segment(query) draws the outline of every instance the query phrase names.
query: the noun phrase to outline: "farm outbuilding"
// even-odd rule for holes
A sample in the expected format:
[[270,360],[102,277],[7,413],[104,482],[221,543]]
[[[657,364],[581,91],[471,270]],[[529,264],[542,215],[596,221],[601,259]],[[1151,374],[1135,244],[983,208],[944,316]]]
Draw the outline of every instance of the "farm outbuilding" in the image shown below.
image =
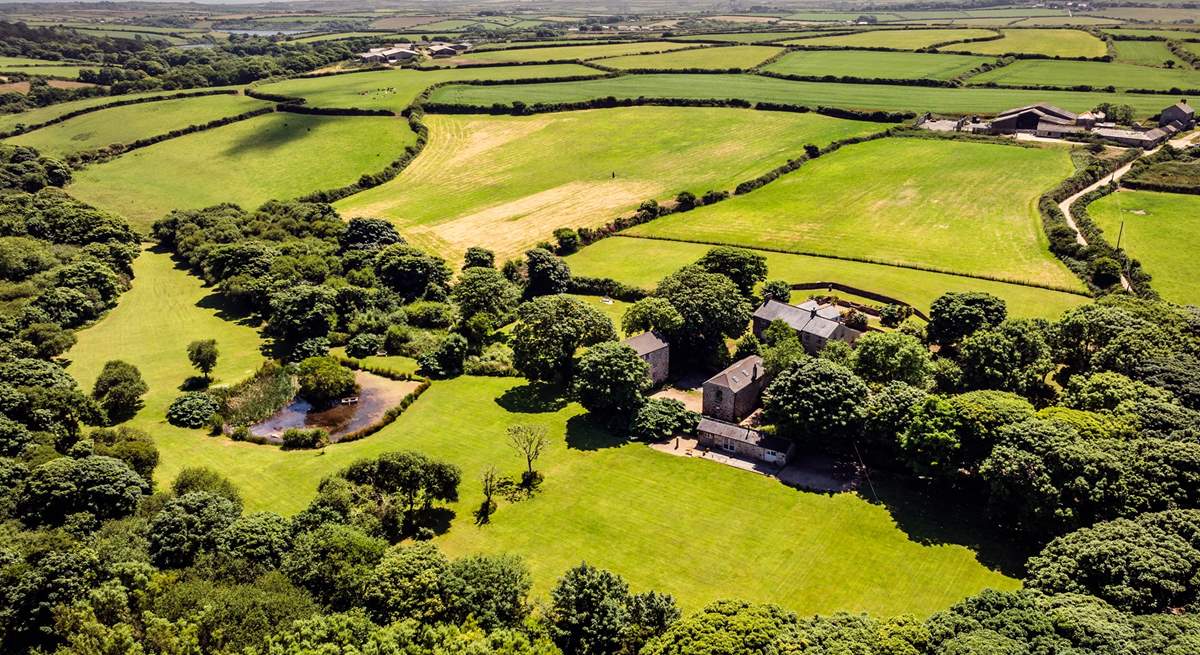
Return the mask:
[[697,431],[699,445],[743,457],[768,463],[782,465],[787,463],[794,449],[794,444],[788,440],[780,437],[765,435],[758,431],[731,423],[705,417],[700,420]]
[[1179,102],[1167,108],[1160,112],[1159,121],[1159,126],[1164,127],[1173,123],[1179,123],[1181,129],[1189,129],[1194,126],[1195,120],[1194,110],[1188,103],[1186,99],[1181,99]]
[[813,300],[809,300],[797,306],[769,299],[755,311],[752,317],[752,330],[756,337],[761,338],[764,331],[773,321],[782,321],[797,332],[802,344],[811,355],[821,351],[830,340],[840,340],[852,344],[861,336],[862,332],[844,325],[841,311],[836,305],[819,303]]
[[737,422],[749,415],[757,407],[760,395],[765,387],[767,380],[762,358],[752,354],[718,373],[703,383],[703,415],[731,422]]
[[669,373],[670,345],[658,332],[646,332],[626,339],[623,343],[633,348],[637,353],[650,367],[649,375],[652,382],[655,386],[662,384],[667,378]]

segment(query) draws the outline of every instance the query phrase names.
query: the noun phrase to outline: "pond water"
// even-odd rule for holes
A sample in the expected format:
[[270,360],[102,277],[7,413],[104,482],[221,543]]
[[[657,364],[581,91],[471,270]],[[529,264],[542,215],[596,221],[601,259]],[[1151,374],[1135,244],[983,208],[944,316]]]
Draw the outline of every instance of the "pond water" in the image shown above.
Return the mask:
[[362,371],[355,371],[355,378],[360,388],[358,404],[338,405],[318,411],[306,400],[298,398],[265,420],[250,427],[251,434],[278,442],[286,430],[292,428],[323,428],[329,433],[331,442],[336,442],[340,436],[368,427],[382,418],[388,409],[399,404],[404,397],[419,386],[419,381],[397,381]]

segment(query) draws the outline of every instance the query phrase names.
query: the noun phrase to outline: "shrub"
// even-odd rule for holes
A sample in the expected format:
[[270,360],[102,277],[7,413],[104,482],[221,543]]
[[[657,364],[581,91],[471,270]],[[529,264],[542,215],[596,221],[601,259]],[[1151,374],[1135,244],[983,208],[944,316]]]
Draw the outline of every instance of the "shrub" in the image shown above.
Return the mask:
[[195,429],[207,426],[211,418],[219,409],[220,405],[216,398],[206,392],[188,392],[178,397],[172,402],[167,411],[166,416],[169,423],[175,426]]
[[420,301],[407,306],[406,313],[410,324],[417,327],[434,329],[447,328],[455,321],[455,310],[453,306],[447,303]]
[[685,407],[682,402],[674,399],[648,398],[641,406],[634,416],[630,426],[630,434],[636,439],[647,442],[668,438],[676,434],[693,432],[698,424],[699,416]]
[[282,446],[284,450],[301,449],[316,449],[326,447],[329,443],[329,436],[327,431],[319,428],[309,429],[290,428],[282,434]]
[[359,334],[349,340],[346,346],[346,352],[348,356],[355,358],[362,358],[373,356],[383,348],[384,340],[382,336],[374,334]]
[[329,357],[310,357],[299,364],[298,375],[300,386],[300,394],[316,406],[327,405],[338,399],[355,394],[358,388],[353,371],[340,365],[337,361]]

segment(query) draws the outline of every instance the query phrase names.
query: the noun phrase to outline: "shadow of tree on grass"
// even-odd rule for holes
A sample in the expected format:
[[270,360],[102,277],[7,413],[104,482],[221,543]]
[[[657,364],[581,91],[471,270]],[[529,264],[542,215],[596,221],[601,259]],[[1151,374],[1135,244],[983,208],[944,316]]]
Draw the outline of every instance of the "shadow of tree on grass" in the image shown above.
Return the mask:
[[562,410],[570,402],[565,389],[558,385],[542,382],[530,382],[524,385],[513,387],[507,390],[496,399],[497,404],[506,410],[513,413],[550,413]]
[[624,445],[629,440],[620,436],[594,420],[586,414],[571,417],[567,422],[565,440],[568,448],[585,451],[592,451]]

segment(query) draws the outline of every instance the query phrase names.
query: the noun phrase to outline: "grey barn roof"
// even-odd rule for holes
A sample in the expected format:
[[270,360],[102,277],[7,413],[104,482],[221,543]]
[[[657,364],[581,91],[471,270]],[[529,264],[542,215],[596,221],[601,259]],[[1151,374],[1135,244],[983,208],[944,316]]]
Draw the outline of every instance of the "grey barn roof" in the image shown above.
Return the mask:
[[633,348],[639,356],[644,356],[670,346],[660,335],[654,332],[646,332],[626,339],[623,343]]
[[769,299],[754,312],[753,316],[771,322],[778,320],[782,320],[797,331],[801,330],[811,317],[810,312],[789,304]]
[[786,453],[791,446],[791,442],[780,437],[765,435],[755,430],[702,416],[698,426],[698,431],[744,442],[769,450]]
[[748,386],[752,382],[762,377],[765,373],[762,357],[756,355],[751,355],[739,361],[710,378],[705,384],[712,384],[723,387],[736,392]]
[[1043,103],[1034,104],[1007,110],[999,114],[996,118],[1000,118],[1026,112],[1031,111],[1044,118],[1049,118],[1055,122],[1067,121],[1074,122],[1078,116],[1074,113],[1060,108],[1056,106]]
[[808,334],[812,334],[827,339],[832,337],[840,325],[837,321],[833,321],[819,316],[815,316],[805,326],[803,332]]

